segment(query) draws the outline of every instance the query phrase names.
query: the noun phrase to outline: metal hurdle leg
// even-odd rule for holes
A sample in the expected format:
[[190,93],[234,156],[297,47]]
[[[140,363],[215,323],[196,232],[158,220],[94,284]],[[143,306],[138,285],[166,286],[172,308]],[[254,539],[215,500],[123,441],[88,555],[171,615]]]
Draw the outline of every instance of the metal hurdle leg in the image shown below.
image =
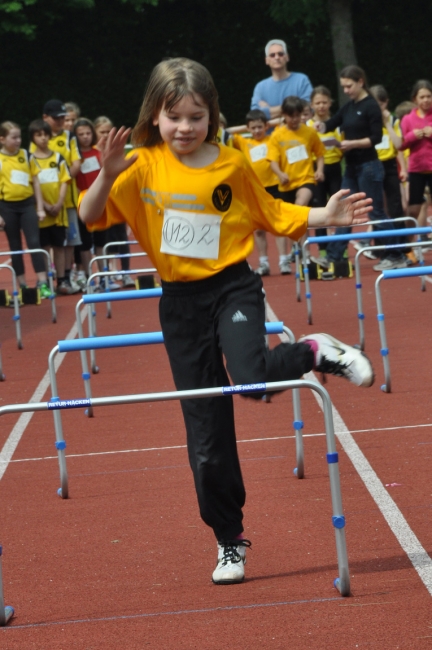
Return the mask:
[[[131,245],[138,244],[138,241],[134,240],[129,241],[117,241],[109,242],[103,246],[102,255],[104,257],[108,255],[108,251],[110,247],[118,246]],[[109,301],[107,304],[107,318],[111,318],[112,316],[111,308],[111,304]],[[130,257],[130,254],[123,254],[118,256],[121,258],[124,257]]]
[[12,617],[14,613],[13,607],[9,606],[5,606],[4,601],[3,590],[2,567],[2,546],[0,546],[0,626],[5,626]]
[[1,354],[1,342],[0,344],[0,382],[2,382],[6,380],[6,378],[4,374],[3,373],[2,359]]
[[[69,494],[68,487],[68,479],[65,454],[66,444],[63,434],[62,422],[60,412],[56,410],[53,411],[55,433],[56,439],[55,445],[57,450],[60,473],[60,480],[61,486],[57,492],[60,497],[67,500]],[[59,402],[56,375],[54,361],[55,356],[59,349],[57,345],[50,353],[48,362],[51,388],[51,398],[50,403],[53,404]]]
[[381,347],[381,353],[383,360],[385,379],[385,383],[380,387],[384,392],[391,393],[391,380],[389,358],[388,360],[389,350],[387,344],[386,331],[384,321],[383,305],[380,285],[382,280],[412,277],[418,277],[424,275],[432,275],[432,266],[426,266],[424,267],[418,267],[401,269],[397,269],[385,271],[377,278],[375,285],[375,290],[377,310],[377,316],[379,328]]
[[297,301],[301,303],[301,290],[300,269],[301,264],[300,259],[300,248],[297,242],[294,242],[295,265],[296,290]]
[[12,294],[14,307],[14,314],[12,318],[15,323],[16,337],[18,350],[23,348],[21,330],[20,319],[19,294],[18,287],[15,270],[14,271],[13,267],[7,264],[0,264],[0,268],[4,268],[10,270],[12,277],[12,282],[13,290]]
[[[102,398],[70,400],[62,401],[58,399],[53,401],[37,403],[18,404],[0,407],[0,415],[15,412],[28,412],[77,408],[84,408],[90,406],[101,406],[143,403],[149,402],[212,397],[253,392],[289,390],[295,388],[308,388],[319,393],[323,403],[323,409],[326,433],[327,455],[332,505],[332,522],[335,532],[339,576],[332,582],[343,596],[348,596],[350,592],[350,582],[345,533],[345,518],[343,512],[339,473],[338,458],[334,429],[331,400],[325,388],[316,382],[301,379],[294,381],[286,381],[258,384],[222,387],[194,390],[134,395],[114,396]],[[72,344],[72,349],[76,349],[77,341],[63,341],[59,343],[68,347]]]

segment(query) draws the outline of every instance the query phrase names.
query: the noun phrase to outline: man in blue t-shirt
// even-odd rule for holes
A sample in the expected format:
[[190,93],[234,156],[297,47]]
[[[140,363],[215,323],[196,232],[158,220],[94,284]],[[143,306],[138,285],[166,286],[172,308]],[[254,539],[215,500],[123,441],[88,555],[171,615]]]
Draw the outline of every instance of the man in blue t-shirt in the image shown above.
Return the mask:
[[296,96],[309,102],[312,89],[312,85],[306,74],[294,72],[289,72],[287,68],[289,60],[286,43],[278,39],[274,39],[269,41],[265,47],[265,52],[266,56],[265,61],[270,68],[272,76],[260,82],[255,87],[251,103],[251,109],[259,109],[265,112],[268,119],[280,117],[281,113],[281,105],[284,99],[289,96]]

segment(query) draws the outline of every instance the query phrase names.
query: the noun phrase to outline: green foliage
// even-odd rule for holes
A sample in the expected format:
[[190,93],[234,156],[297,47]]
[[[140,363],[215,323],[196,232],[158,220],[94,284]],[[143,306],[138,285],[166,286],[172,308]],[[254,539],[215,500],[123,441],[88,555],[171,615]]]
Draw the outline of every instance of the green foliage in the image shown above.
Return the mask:
[[280,21],[288,25],[293,25],[300,23],[307,26],[316,25],[325,20],[327,15],[326,12],[325,0],[271,0],[270,5],[270,14],[275,21]]

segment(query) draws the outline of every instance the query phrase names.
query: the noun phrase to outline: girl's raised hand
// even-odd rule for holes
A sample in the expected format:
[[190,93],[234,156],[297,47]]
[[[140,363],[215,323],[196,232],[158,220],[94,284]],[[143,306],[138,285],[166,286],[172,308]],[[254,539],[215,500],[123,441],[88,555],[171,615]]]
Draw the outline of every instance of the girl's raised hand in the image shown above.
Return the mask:
[[327,212],[327,225],[340,226],[347,226],[355,224],[359,224],[368,222],[368,213],[372,211],[372,199],[366,198],[366,194],[362,192],[349,195],[350,189],[345,189],[338,192],[331,196],[326,206]]
[[131,130],[130,128],[120,127],[117,131],[114,127],[110,132],[103,147],[102,156],[102,164],[104,175],[114,179],[120,174],[134,164],[138,157],[137,153],[126,159],[124,152]]

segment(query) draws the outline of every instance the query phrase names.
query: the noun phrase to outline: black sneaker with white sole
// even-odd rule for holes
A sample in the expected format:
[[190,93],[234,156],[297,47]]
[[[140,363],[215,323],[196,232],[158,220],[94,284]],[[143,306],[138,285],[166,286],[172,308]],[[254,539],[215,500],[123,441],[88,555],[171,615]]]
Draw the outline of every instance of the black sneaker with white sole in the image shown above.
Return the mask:
[[374,372],[370,361],[362,351],[354,347],[344,343],[327,334],[320,333],[306,336],[299,339],[299,342],[304,342],[313,341],[317,344],[318,350],[316,354],[316,362],[315,369],[324,374],[331,374],[337,376],[344,377],[357,386],[370,387],[374,381]]
[[212,581],[216,584],[235,584],[244,581],[244,566],[246,563],[246,548],[251,547],[251,542],[246,539],[236,539],[229,541],[219,541],[217,545],[218,553],[217,565],[212,575]]

